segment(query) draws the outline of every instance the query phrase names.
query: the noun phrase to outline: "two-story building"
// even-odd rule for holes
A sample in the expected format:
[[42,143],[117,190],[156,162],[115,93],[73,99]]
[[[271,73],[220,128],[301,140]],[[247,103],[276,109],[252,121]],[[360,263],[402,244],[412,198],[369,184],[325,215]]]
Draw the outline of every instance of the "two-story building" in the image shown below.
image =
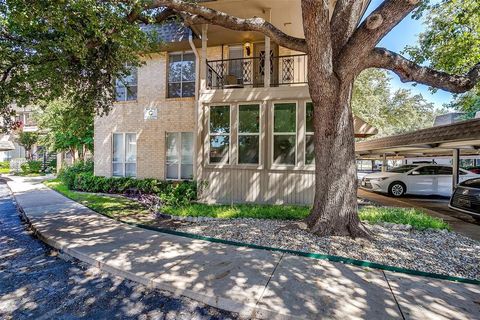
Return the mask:
[[[117,85],[117,102],[108,116],[97,117],[95,121],[95,174],[103,176],[125,176],[173,180],[192,179],[202,182],[201,200],[208,202],[220,202],[297,203],[301,204],[312,203],[314,190],[313,115],[307,83],[308,55],[279,46],[260,33],[232,31],[215,25],[197,25],[186,27],[172,22],[158,27],[158,33],[166,44],[165,51],[143,57],[145,64]],[[303,32],[300,0],[250,0],[236,1],[221,0],[205,2],[201,4],[242,17],[262,17],[292,36],[303,37]],[[360,119],[354,118],[356,137],[364,137],[375,134],[376,130]]]

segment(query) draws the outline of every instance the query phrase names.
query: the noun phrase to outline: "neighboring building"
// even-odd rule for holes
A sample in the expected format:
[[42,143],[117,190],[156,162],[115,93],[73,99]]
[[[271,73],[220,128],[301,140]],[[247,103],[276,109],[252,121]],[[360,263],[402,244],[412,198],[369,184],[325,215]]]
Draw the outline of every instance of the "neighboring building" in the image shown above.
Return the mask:
[[[172,180],[195,179],[202,182],[201,200],[208,202],[311,203],[313,199],[314,172],[312,110],[307,83],[308,62],[306,55],[279,46],[263,35],[253,32],[236,32],[212,25],[197,25],[190,29],[172,23],[157,27],[158,33],[167,44],[166,51],[143,57],[145,64],[117,85],[117,102],[108,116],[95,118],[95,174],[102,176],[126,176]],[[203,4],[240,17],[259,16],[268,19],[283,31],[293,36],[303,37],[300,0],[290,1],[245,0],[241,1],[210,1]],[[377,130],[355,117],[355,133],[359,138],[375,134]]]
[[[32,117],[33,108],[24,108],[14,107],[15,112],[16,110],[15,120],[18,124],[20,129],[25,132],[34,132],[38,131],[38,127]],[[13,144],[14,149],[7,151],[0,151],[0,161],[9,161],[13,159],[20,158],[25,158],[26,156],[25,148],[17,143],[15,133],[0,135],[0,140],[7,141],[11,144]],[[35,145],[32,149],[34,156],[37,148]]]

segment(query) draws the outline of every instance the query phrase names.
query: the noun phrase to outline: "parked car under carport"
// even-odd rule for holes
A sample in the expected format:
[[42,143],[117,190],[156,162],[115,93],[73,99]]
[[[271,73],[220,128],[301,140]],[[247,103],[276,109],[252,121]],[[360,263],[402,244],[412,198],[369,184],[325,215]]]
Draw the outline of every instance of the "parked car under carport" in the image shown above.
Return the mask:
[[449,205],[450,208],[457,211],[465,213],[470,215],[478,221],[480,221],[480,178],[475,178],[464,181],[457,185],[451,198]]

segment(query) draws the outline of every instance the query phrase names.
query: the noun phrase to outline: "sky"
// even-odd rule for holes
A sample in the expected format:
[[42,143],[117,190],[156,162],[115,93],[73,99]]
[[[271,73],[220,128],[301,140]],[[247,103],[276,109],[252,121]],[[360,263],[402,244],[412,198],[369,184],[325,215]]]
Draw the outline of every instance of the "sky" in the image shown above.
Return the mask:
[[[395,52],[399,53],[404,49],[406,45],[415,45],[418,38],[418,34],[425,30],[425,26],[423,25],[421,20],[412,19],[410,16],[406,18],[399,24],[387,35],[381,41],[378,46],[384,47]],[[428,90],[428,86],[418,84],[414,86],[410,83],[402,83],[394,73],[389,72],[392,79],[391,84],[394,90],[401,88],[409,89],[414,94],[420,93],[428,102],[432,102],[436,107],[440,107],[444,104],[450,102],[453,98],[452,94],[442,90],[438,90],[436,93],[432,93]],[[370,5],[367,10],[366,15],[372,11],[382,3],[382,0],[372,0]]]

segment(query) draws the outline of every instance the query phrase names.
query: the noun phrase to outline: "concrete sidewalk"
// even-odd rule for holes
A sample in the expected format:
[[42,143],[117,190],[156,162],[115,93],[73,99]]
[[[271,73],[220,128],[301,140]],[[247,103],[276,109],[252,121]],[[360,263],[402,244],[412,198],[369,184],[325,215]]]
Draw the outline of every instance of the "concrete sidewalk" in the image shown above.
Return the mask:
[[480,286],[470,285],[393,273],[256,249],[246,248],[191,239],[152,231],[126,225],[104,217],[42,185],[40,179],[12,177],[8,183],[18,203],[41,238],[50,245],[62,250],[68,254],[114,274],[157,288],[171,291],[226,310],[238,312],[245,318],[284,319],[298,318],[311,319],[327,318],[345,319],[478,319],[480,314]]

